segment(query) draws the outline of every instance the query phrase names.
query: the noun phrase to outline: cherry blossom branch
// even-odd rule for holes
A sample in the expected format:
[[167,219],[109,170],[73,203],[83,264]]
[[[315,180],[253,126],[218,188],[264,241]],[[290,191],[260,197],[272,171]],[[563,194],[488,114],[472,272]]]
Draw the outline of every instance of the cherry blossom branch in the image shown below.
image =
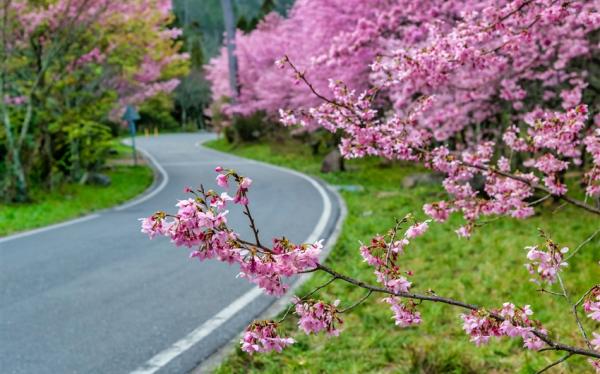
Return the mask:
[[[398,259],[413,239],[425,233],[431,220],[420,222],[409,214],[402,220],[396,220],[394,227],[385,236],[377,235],[367,245],[361,244],[360,253],[364,260],[373,267],[377,280],[382,286],[374,285],[341,273],[318,261],[323,246],[322,241],[297,245],[284,238],[274,238],[272,248],[260,243],[257,226],[248,204],[247,192],[252,180],[239,175],[233,170],[227,170],[217,167],[217,185],[228,188],[228,180],[232,178],[239,185],[234,199],[225,192],[219,194],[212,190],[205,191],[202,186],[195,198],[179,201],[177,215],[160,212],[142,220],[142,231],[152,237],[158,234],[168,236],[176,246],[196,247],[189,256],[202,260],[214,258],[229,263],[238,263],[241,271],[239,275],[262,288],[269,295],[282,296],[288,289],[282,278],[320,270],[332,277],[289,306],[280,321],[255,321],[247,329],[242,340],[242,349],[248,353],[278,351],[293,343],[295,339],[278,336],[277,325],[284,320],[293,308],[298,316],[298,327],[308,334],[325,331],[330,335],[337,335],[343,322],[339,315],[361,305],[374,293],[390,295],[382,300],[391,305],[396,325],[404,327],[421,323],[421,315],[417,308],[424,301],[446,304],[471,311],[460,316],[464,320],[463,328],[476,344],[486,343],[492,337],[521,337],[526,347],[532,350],[548,351],[552,350],[599,359],[598,338],[590,342],[580,321],[576,308],[585,300],[584,309],[592,319],[598,320],[598,287],[593,287],[574,305],[558,273],[566,264],[563,260],[568,248],[561,248],[542,232],[546,249],[536,246],[528,247],[529,271],[538,274],[543,281],[552,284],[558,277],[562,290],[562,295],[572,307],[573,314],[588,348],[575,347],[553,340],[540,322],[529,318],[533,312],[529,306],[517,307],[510,302],[504,303],[502,309],[488,309],[458,300],[437,295],[431,289],[422,294],[410,292],[411,283],[403,275],[411,276],[413,271],[402,271]],[[338,309],[340,300],[330,303],[308,298],[338,279],[368,292],[346,309]],[[226,204],[230,201],[243,206],[254,235],[254,242],[242,238],[228,226]],[[402,236],[398,236],[400,222],[412,222]]]
[[[365,124],[361,117],[352,106],[339,102],[333,99],[328,98],[316,90],[311,82],[306,78],[305,73],[300,71],[292,62],[286,54],[280,62],[282,64],[286,63],[291,67],[295,74],[297,78],[301,80],[317,98],[321,99],[321,100],[337,107],[343,108],[351,112],[356,118],[360,123]],[[375,89],[374,93],[376,93],[380,90]]]
[[[369,291],[368,295],[364,299],[359,301],[357,305],[363,302],[374,292],[387,294],[403,298],[422,301],[428,301],[446,304],[473,311],[478,311],[483,309],[476,305],[467,303],[457,300],[436,295],[425,295],[407,292],[395,292],[387,288],[371,285],[340,273],[329,267],[323,264],[317,263],[315,268],[309,271],[321,270],[333,276],[328,282],[318,287],[304,298],[313,294],[338,279],[342,280],[355,286],[365,289]],[[596,358],[600,358],[600,353],[593,351],[583,327],[580,327],[583,331],[584,338],[589,348],[589,350],[560,343],[549,338],[548,334],[536,329],[531,330],[533,334],[549,346],[548,350],[564,351],[573,354]],[[575,309],[587,294],[588,294],[595,288],[591,288],[578,303],[573,305],[574,313],[578,326],[582,326]],[[493,311],[488,314],[493,318],[499,321],[503,321],[506,319]],[[563,285],[563,295],[567,300],[571,304],[567,293]],[[256,246],[261,248],[266,251],[271,250],[257,243]],[[397,231],[397,221],[394,231]],[[545,239],[546,237],[542,231],[542,235]],[[562,280],[559,278],[562,285]]]
[[249,204],[244,204],[244,214],[248,217],[249,221],[249,224],[254,236],[256,242],[256,246],[261,247],[262,247],[259,237],[259,232],[258,228],[257,228],[253,217],[250,211]]
[[[533,189],[558,198],[566,202],[595,214],[600,215],[600,209],[584,202],[571,197],[565,193],[558,194],[546,187],[532,181],[528,179],[493,167],[476,164],[462,160],[457,160],[460,165],[476,169],[485,172],[489,172],[521,182]],[[305,84],[316,97],[333,106],[343,108],[351,112],[355,118],[363,126],[365,126],[362,116],[358,113],[354,107],[340,102],[334,99],[329,99],[317,91],[309,80],[305,77],[304,73],[300,72],[290,59],[286,55],[280,63],[289,65],[295,73],[298,78]],[[409,146],[412,150],[417,152],[424,156],[428,154],[429,150],[423,148],[418,146]],[[347,114],[343,112],[339,114],[351,121],[353,120]]]
[[[379,293],[383,293],[403,298],[447,304],[469,310],[474,311],[480,310],[482,307],[453,299],[434,295],[426,295],[404,292],[394,292],[388,289],[371,285],[359,280],[344,275],[323,264],[318,264],[317,268],[355,286],[375,292]],[[534,334],[548,345],[550,350],[563,351],[573,354],[596,358],[600,358],[600,353],[560,343],[552,340],[547,335],[533,329]],[[500,321],[505,319],[496,313],[490,313],[490,316]]]
[[461,165],[473,168],[487,172],[490,172],[524,183],[532,188],[563,200],[571,204],[588,211],[592,213],[600,215],[600,209],[573,198],[565,194],[561,195],[557,195],[553,193],[547,188],[531,181],[525,178],[487,166],[483,166],[462,161],[459,161]]

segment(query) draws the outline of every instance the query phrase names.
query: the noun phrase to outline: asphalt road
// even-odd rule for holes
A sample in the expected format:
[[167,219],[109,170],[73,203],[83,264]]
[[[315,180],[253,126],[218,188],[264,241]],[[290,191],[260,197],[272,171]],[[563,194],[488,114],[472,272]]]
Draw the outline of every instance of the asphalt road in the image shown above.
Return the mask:
[[[188,258],[186,249],[173,247],[164,237],[150,241],[140,233],[138,219],[161,209],[175,209],[176,200],[184,196],[183,187],[201,184],[215,188],[213,166],[232,167],[255,180],[250,193],[252,208],[264,239],[283,234],[295,241],[304,241],[312,234],[322,236],[334,225],[338,208],[332,197],[332,214],[322,219],[324,208],[328,203],[314,183],[299,175],[259,163],[212,151],[198,146],[210,134],[179,134],[137,139],[138,145],[152,155],[163,171],[152,192],[143,201],[100,212],[87,218],[46,230],[0,239],[0,373],[129,373],[134,372],[185,373],[229,341],[272,303],[273,299],[263,295],[251,299],[248,293],[254,287],[236,276],[238,268],[211,261],[202,263]],[[240,210],[231,209],[230,222],[243,233],[250,234]]]

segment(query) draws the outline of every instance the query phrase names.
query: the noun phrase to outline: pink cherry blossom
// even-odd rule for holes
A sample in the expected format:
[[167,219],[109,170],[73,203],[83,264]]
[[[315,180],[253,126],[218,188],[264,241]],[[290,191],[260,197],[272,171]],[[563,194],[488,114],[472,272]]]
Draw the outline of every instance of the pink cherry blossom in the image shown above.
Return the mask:
[[489,312],[481,310],[475,310],[468,314],[462,314],[463,324],[463,328],[467,334],[471,336],[471,341],[478,345],[487,344],[491,337],[521,337],[525,347],[531,350],[538,350],[544,347],[545,343],[538,337],[534,334],[534,328],[545,335],[546,331],[537,322],[529,318],[534,313],[528,305],[518,309],[513,303],[504,303],[501,310]]
[[427,230],[429,228],[428,223],[431,221],[429,220],[423,222],[415,224],[409,227],[405,234],[406,238],[408,239],[412,239],[419,236],[423,235]]
[[564,254],[568,252],[568,248],[565,247],[560,249],[552,242],[547,242],[546,246],[546,250],[540,250],[537,245],[524,248],[528,250],[527,257],[531,262],[526,265],[526,267],[531,274],[537,274],[541,280],[533,279],[531,280],[536,283],[543,282],[550,284],[554,283],[561,268],[567,266],[567,262],[563,261]]
[[256,321],[247,328],[240,342],[242,351],[252,354],[256,352],[263,353],[273,351],[281,352],[286,347],[296,342],[293,339],[280,337],[277,332],[278,325],[273,321]]
[[142,221],[141,226],[141,232],[147,234],[151,240],[158,235],[164,235],[169,226],[164,223],[164,216],[160,213],[156,214],[146,218],[141,218],[138,220]]
[[223,188],[228,188],[228,174],[219,174],[216,178],[217,185]]
[[583,304],[583,308],[589,318],[594,319],[592,320],[600,321],[600,288],[595,287],[586,298]]
[[400,327],[408,327],[412,325],[417,325],[421,323],[421,317],[420,313],[416,309],[416,305],[412,301],[404,302],[396,297],[388,297],[383,299],[386,302],[391,305],[391,310],[393,311],[394,315],[395,324]]
[[321,301],[308,300],[304,301],[296,298],[294,302],[295,304],[295,311],[299,318],[298,324],[299,328],[307,334],[313,333],[317,333],[321,331],[325,331],[330,335],[336,336],[339,335],[339,330],[337,326],[343,323],[341,319],[338,315],[338,310],[339,300],[330,305]]
[[600,334],[595,332],[592,332],[594,338],[590,341],[590,342],[596,351],[600,351]]

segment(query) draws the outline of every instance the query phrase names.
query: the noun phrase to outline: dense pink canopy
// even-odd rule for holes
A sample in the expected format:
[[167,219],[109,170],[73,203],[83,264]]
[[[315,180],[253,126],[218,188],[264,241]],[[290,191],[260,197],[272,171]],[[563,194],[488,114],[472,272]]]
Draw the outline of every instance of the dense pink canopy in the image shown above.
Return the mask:
[[[315,1],[301,0],[296,2],[286,18],[274,13],[269,14],[254,31],[244,34],[238,30],[235,42],[239,68],[239,76],[240,96],[234,110],[246,114],[260,109],[274,114],[279,109],[285,107],[295,108],[317,104],[318,100],[304,87],[294,84],[294,77],[281,70],[274,63],[286,54],[307,72],[317,89],[326,89],[329,79],[342,79],[352,87],[361,90],[368,86],[369,62],[374,58],[376,51],[369,48],[358,48],[353,54],[345,56],[342,69],[336,64],[318,63],[314,60],[320,56],[328,53],[334,39],[344,32],[352,32],[362,18],[374,18],[383,7],[386,1],[373,1],[321,0]],[[228,81],[227,55],[224,48],[220,55],[213,59],[207,67],[207,76],[212,84],[213,98],[217,100],[224,96],[232,96]]]

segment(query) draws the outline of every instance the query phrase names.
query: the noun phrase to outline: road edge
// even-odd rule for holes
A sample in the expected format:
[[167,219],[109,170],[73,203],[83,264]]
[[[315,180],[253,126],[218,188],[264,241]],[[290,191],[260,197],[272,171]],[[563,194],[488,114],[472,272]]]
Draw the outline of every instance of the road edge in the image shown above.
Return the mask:
[[[101,214],[111,211],[119,211],[136,205],[152,197],[161,191],[165,187],[168,182],[169,178],[167,173],[152,155],[143,148],[137,147],[137,149],[149,163],[148,163],[153,173],[153,182],[144,191],[128,200],[117,205],[109,207],[91,211],[83,215],[63,221],[40,227],[11,234],[0,238],[0,243],[8,242],[17,239],[53,230],[59,228],[91,220],[100,217]],[[129,146],[125,141],[121,142]]]
[[[327,237],[322,252],[319,257],[320,263],[325,260],[337,242],[342,230],[345,219],[347,215],[347,207],[344,200],[341,196],[338,191],[321,179],[295,170],[264,162],[250,159],[257,163],[299,174],[311,179],[325,188],[328,193],[334,197],[339,209],[335,223],[327,232],[321,233],[321,237]],[[199,374],[210,373],[215,369],[230,355],[235,351],[244,332],[241,332],[215,352],[205,359],[189,372],[189,374]],[[290,288],[286,294],[274,302],[265,310],[256,317],[256,319],[271,319],[283,311],[290,303],[294,295],[294,292],[310,279],[312,273],[301,274],[291,285]],[[214,152],[231,155],[228,153],[205,147],[201,144],[198,145]]]

